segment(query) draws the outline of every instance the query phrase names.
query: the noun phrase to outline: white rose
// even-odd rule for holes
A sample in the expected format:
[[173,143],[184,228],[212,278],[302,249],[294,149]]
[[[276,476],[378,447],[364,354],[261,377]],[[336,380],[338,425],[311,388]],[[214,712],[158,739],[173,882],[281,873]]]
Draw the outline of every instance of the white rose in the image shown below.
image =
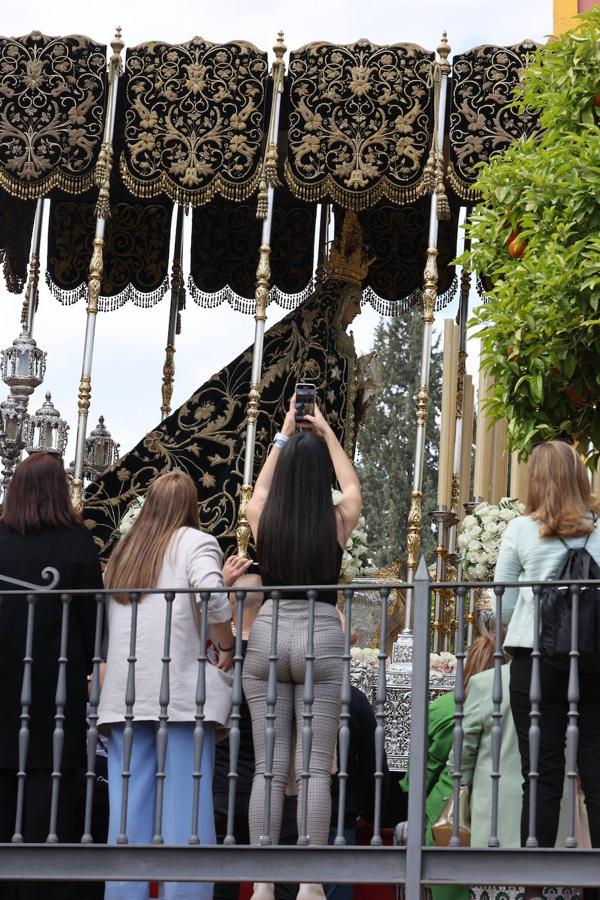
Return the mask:
[[478,579],[484,579],[487,573],[486,567],[482,563],[477,563],[474,568],[475,577]]
[[502,520],[507,521],[515,518],[517,514],[515,510],[508,508],[504,508],[499,511],[499,516]]
[[479,551],[481,546],[480,542],[476,540],[471,540],[473,541],[470,541],[467,547],[468,550],[475,553]]
[[484,528],[484,532],[492,535],[497,533],[498,529],[498,522],[491,520],[486,523]]
[[471,514],[465,517],[463,521],[463,530],[467,530],[471,528],[477,524],[474,516]]
[[334,505],[337,505],[341,500],[343,496],[342,492],[338,490],[334,489],[332,489],[332,498]]

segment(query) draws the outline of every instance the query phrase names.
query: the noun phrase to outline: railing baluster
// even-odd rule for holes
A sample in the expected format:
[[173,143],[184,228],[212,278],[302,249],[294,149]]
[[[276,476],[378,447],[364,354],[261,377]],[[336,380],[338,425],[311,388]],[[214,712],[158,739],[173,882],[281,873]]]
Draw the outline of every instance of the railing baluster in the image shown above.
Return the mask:
[[340,723],[338,742],[339,751],[338,758],[338,809],[337,830],[334,845],[346,845],[346,840],[344,834],[346,796],[348,773],[348,763],[350,740],[350,720],[351,690],[350,671],[351,653],[352,607],[353,589],[344,589],[345,602],[344,611],[345,626],[344,637],[344,663],[340,698],[341,702]]
[[407,834],[405,896],[406,900],[422,900],[423,846],[425,842],[425,812],[428,741],[428,721],[430,626],[431,598],[429,577],[425,560],[421,557],[414,581],[414,587],[410,586],[407,593],[413,592],[414,625],[412,675],[412,703],[410,727],[410,745],[412,749],[410,771],[410,787],[408,801],[408,830]]
[[381,612],[380,625],[380,644],[378,658],[379,662],[376,698],[376,707],[375,752],[376,770],[374,774],[375,788],[372,846],[382,846],[381,829],[384,771],[385,741],[386,670],[387,655],[386,650],[387,624],[387,612],[390,589],[386,587],[380,589]]
[[475,605],[475,589],[471,588],[469,591],[469,611],[467,617],[467,647],[470,647],[474,638],[474,627],[476,622]]
[[577,762],[579,731],[578,724],[579,713],[578,704],[580,695],[579,684],[579,621],[580,585],[572,585],[570,589],[572,605],[571,612],[571,646],[569,656],[568,702],[569,706],[566,736],[567,763],[568,803],[568,833],[565,843],[565,847],[572,848],[577,846],[575,821],[576,817],[577,789]]
[[168,707],[170,699],[170,650],[173,604],[175,597],[174,592],[165,592],[164,596],[166,605],[165,616],[164,642],[160,690],[159,695],[159,723],[156,738],[157,767],[156,776],[156,794],[154,832],[152,844],[163,844],[162,828],[164,797],[165,770],[168,741]]
[[134,736],[133,731],[133,722],[134,716],[133,709],[135,702],[135,665],[137,661],[136,655],[137,623],[139,596],[137,592],[130,592],[131,618],[130,644],[128,661],[128,670],[125,697],[125,707],[123,737],[123,756],[122,791],[120,817],[120,830],[117,836],[117,844],[127,844],[127,822],[130,772],[132,749]]
[[457,624],[455,654],[457,660],[455,690],[455,722],[453,744],[453,776],[454,807],[455,812],[453,823],[452,835],[449,842],[449,847],[457,847],[461,846],[460,835],[460,822],[458,812],[460,808],[460,794],[462,775],[462,754],[464,735],[463,725],[465,692],[464,687],[464,660],[465,656],[464,637],[464,600],[468,589],[460,585],[456,591],[456,616]]
[[229,747],[228,800],[226,835],[223,844],[228,845],[235,845],[236,841],[234,831],[235,809],[238,775],[238,762],[241,736],[240,732],[241,706],[243,698],[242,677],[242,671],[243,659],[242,648],[245,591],[236,591],[236,626],[235,649],[233,663],[233,681],[231,718],[231,729],[229,735]]
[[493,709],[492,714],[491,744],[492,754],[492,770],[491,775],[492,787],[491,823],[490,836],[488,842],[488,847],[499,847],[498,828],[498,809],[500,780],[501,776],[500,769],[501,744],[502,736],[502,705],[503,697],[502,674],[502,667],[504,660],[503,648],[502,615],[502,606],[504,587],[500,585],[494,585],[495,599],[495,614],[496,622],[495,637],[494,670],[492,694]]
[[530,770],[528,775],[529,781],[529,831],[525,847],[538,847],[536,832],[537,806],[539,777],[540,719],[541,685],[540,658],[540,633],[541,593],[543,588],[536,584],[533,588],[533,646],[531,656],[532,664],[530,690],[529,762]]
[[260,837],[260,845],[267,846],[272,844],[271,831],[271,805],[275,736],[276,707],[277,695],[277,664],[278,660],[277,645],[280,593],[273,591],[271,595],[272,607],[271,640],[268,669],[265,723],[265,761],[264,784],[264,801],[262,833]]
[[313,736],[314,673],[314,661],[315,657],[314,648],[315,604],[319,592],[310,589],[307,593],[308,601],[308,631],[305,672],[303,726],[302,733],[302,763],[301,782],[302,786],[298,845],[309,845],[311,836],[307,833],[308,807],[308,795],[310,780],[310,765]]
[[204,709],[206,699],[207,632],[208,620],[208,606],[211,592],[202,591],[200,594],[201,602],[199,636],[198,672],[196,691],[196,705],[195,724],[193,736],[194,751],[192,825],[189,844],[200,844],[198,832],[200,791],[202,773],[201,768],[205,732],[204,725],[205,716]]
[[98,739],[98,709],[100,694],[100,665],[102,661],[102,647],[104,607],[104,596],[98,592],[95,596],[96,608],[96,619],[94,645],[94,655],[92,663],[92,676],[90,684],[87,741],[86,797],[85,802],[84,825],[84,833],[80,842],[86,844],[94,842],[91,831],[92,825],[92,818],[93,796],[95,780],[96,754]]
[[21,701],[20,727],[18,741],[17,801],[14,833],[12,837],[12,843],[23,843],[23,826],[26,772],[26,767],[30,736],[29,727],[32,697],[33,636],[36,596],[30,593],[27,597],[28,610],[27,617],[24,664],[20,703]]
[[61,594],[61,628],[56,695],[56,703],[55,726],[53,734],[53,770],[51,774],[51,799],[49,833],[46,840],[47,843],[58,843],[57,826],[62,759],[64,743],[64,724],[67,693],[67,673],[66,669],[68,661],[67,657],[69,622],[69,610],[72,597],[67,594]]

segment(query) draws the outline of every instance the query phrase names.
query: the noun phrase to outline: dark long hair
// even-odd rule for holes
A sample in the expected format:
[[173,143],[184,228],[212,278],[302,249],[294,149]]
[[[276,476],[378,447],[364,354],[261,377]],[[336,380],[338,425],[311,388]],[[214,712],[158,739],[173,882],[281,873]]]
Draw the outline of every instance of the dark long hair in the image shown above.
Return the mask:
[[257,558],[262,571],[277,581],[292,584],[306,584],[331,583],[337,581],[337,538],[335,512],[331,494],[332,474],[330,457],[324,442],[311,431],[303,430],[294,435],[281,450],[269,492],[260,517],[257,539]]
[[23,535],[33,532],[38,532],[47,527],[68,528],[78,524],[82,525],[83,521],[72,505],[63,463],[55,454],[38,452],[33,454],[18,465],[9,484],[4,501],[2,513],[2,521],[9,530]]

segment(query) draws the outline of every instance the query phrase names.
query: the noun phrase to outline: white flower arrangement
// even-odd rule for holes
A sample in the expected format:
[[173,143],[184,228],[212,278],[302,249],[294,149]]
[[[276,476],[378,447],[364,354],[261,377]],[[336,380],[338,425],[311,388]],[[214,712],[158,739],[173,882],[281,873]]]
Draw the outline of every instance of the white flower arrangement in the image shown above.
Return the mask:
[[430,653],[430,670],[441,675],[451,675],[455,674],[457,665],[457,660],[455,655],[447,651],[443,651],[439,653]]
[[525,506],[517,500],[503,497],[497,506],[486,502],[480,503],[471,514],[465,517],[459,528],[458,545],[464,578],[473,581],[492,581],[501,539],[509,521],[523,514]]
[[[356,526],[348,540],[342,556],[341,573],[348,583],[352,582],[358,577],[367,575],[377,570],[369,558],[367,542],[366,523],[365,518],[361,515]],[[332,490],[332,497],[334,505],[338,504],[342,498],[342,493],[337,490]]]
[[119,539],[125,535],[131,528],[135,522],[145,502],[145,497],[140,496],[136,496],[128,508],[127,511],[120,521],[118,529],[115,532],[115,536]]
[[361,648],[357,647],[352,647],[350,651],[352,662],[359,663],[364,663],[373,668],[377,668],[379,663],[378,656],[379,651],[377,649],[370,647]]

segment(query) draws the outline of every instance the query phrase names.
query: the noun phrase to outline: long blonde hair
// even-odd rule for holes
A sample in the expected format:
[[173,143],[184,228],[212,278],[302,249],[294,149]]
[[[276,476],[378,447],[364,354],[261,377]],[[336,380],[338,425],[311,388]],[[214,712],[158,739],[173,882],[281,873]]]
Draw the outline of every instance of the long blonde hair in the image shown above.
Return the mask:
[[527,471],[528,483],[526,513],[541,524],[540,537],[557,536],[564,538],[580,536],[591,533],[593,529],[592,513],[598,513],[598,503],[592,498],[588,474],[580,456],[573,446],[562,441],[547,441],[535,447],[529,459]]
[[[110,558],[105,571],[105,587],[130,590],[155,587],[169,542],[177,529],[186,526],[199,529],[197,489],[190,476],[184,472],[176,470],[160,476],[153,481],[146,495],[145,502],[133,526],[119,541]],[[118,602],[127,603],[129,599],[127,594],[114,595]]]

